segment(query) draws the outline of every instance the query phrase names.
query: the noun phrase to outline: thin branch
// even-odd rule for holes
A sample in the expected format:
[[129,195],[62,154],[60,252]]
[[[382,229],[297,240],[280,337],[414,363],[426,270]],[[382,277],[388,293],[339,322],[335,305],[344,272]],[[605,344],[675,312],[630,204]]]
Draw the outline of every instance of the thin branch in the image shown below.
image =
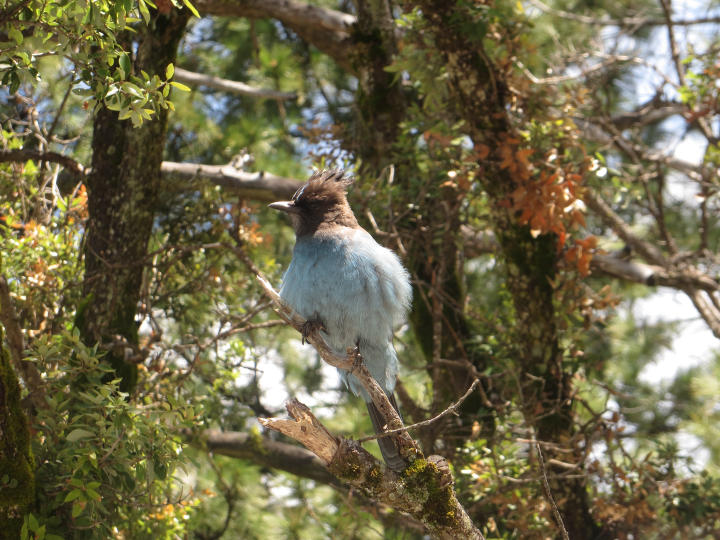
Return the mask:
[[605,201],[591,190],[587,189],[585,192],[583,199],[588,206],[599,215],[602,220],[621,238],[635,251],[643,257],[649,262],[665,267],[668,267],[668,260],[656,246],[636,236],[627,223],[611,209]]
[[707,324],[716,338],[720,339],[720,311],[714,304],[714,302],[708,302],[701,291],[696,289],[689,289],[685,291],[702,318]]
[[443,411],[434,417],[423,421],[418,422],[408,426],[387,431],[383,433],[365,437],[358,440],[361,443],[387,436],[396,433],[420,427],[428,426],[447,415],[455,412],[476,388],[480,383],[480,379],[476,378],[464,394],[455,402]]
[[640,159],[661,164],[687,175],[694,180],[702,181],[703,176],[703,168],[696,164],[667,155],[663,151],[653,150],[628,140],[619,134],[611,134],[603,127],[597,124],[575,116],[573,120],[587,140],[603,145],[614,146],[634,159]]
[[654,99],[638,107],[634,110],[616,115],[609,118],[609,122],[618,130],[622,130],[654,124],[675,115],[682,115],[688,112],[688,108],[685,104],[669,101],[665,101]]
[[673,61],[678,78],[679,84],[683,86],[685,85],[685,70],[681,60],[678,46],[673,27],[672,16],[672,8],[669,0],[659,0],[663,11],[665,23],[667,27],[668,37]]
[[190,71],[176,67],[174,73],[174,80],[191,85],[205,86],[216,90],[248,96],[260,99],[289,100],[296,100],[298,95],[294,92],[285,92],[269,89],[253,87],[244,83]]
[[534,446],[538,457],[542,475],[544,489],[546,497],[551,504],[552,510],[564,540],[569,540],[569,536],[564,524],[563,520],[553,496],[549,484],[543,455],[539,444],[535,444]]

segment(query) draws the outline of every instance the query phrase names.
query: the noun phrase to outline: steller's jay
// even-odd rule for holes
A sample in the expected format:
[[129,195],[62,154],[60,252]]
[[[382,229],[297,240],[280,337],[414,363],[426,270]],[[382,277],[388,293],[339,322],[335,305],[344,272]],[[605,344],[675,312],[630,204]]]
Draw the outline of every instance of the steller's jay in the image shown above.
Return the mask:
[[[403,322],[411,301],[412,294],[408,273],[393,252],[381,246],[358,223],[347,201],[345,191],[351,180],[338,170],[315,172],[306,183],[298,189],[290,201],[274,202],[269,207],[288,213],[296,234],[296,241],[291,262],[283,278],[280,295],[294,310],[308,321],[308,331],[313,327],[321,330],[321,335],[336,355],[345,357],[347,348],[357,347],[371,375],[385,391],[394,407],[398,410],[393,394],[398,368],[398,360],[392,343],[393,329]],[[342,378],[352,392],[364,398],[375,430],[380,434],[385,423],[365,390],[355,376],[339,369]],[[405,464],[392,440],[386,437],[377,439],[384,459],[390,469],[401,470]]]

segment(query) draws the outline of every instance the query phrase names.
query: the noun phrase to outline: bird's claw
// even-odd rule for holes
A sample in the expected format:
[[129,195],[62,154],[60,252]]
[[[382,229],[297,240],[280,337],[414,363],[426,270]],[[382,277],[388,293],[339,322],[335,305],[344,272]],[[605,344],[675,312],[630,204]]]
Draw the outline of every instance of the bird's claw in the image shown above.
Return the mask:
[[353,360],[353,364],[350,370],[351,374],[355,372],[358,368],[359,369],[363,362],[363,358],[360,352],[359,348],[359,344],[352,348],[347,350],[352,354]]
[[327,331],[322,321],[318,317],[313,319],[309,319],[305,321],[302,326],[301,331],[302,338],[301,341],[303,345],[307,342],[310,335],[322,330],[323,331]]

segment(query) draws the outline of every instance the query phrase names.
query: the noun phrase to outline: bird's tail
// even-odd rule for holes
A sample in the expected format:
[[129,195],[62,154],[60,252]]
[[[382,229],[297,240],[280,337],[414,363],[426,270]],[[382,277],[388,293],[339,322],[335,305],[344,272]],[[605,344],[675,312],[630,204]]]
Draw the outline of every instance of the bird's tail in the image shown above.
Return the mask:
[[[392,437],[382,437],[377,439],[378,444],[382,455],[385,462],[390,469],[396,471],[402,470],[407,466],[401,455]],[[366,404],[372,423],[376,433],[380,434],[385,432],[386,423],[376,406],[371,401],[367,401]],[[390,402],[396,411],[400,414],[397,403],[393,394],[389,394],[388,397]]]

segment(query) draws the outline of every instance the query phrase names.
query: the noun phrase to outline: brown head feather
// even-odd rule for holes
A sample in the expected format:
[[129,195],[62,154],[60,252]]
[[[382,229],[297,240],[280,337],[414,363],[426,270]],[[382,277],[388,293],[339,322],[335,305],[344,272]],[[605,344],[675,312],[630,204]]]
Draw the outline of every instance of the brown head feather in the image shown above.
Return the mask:
[[352,183],[352,179],[345,176],[344,171],[335,169],[317,171],[313,173],[307,182],[297,190],[291,200],[297,212],[290,214],[295,229],[298,236],[318,233],[324,233],[334,226],[342,226],[354,228],[359,226],[346,198],[346,189]]

